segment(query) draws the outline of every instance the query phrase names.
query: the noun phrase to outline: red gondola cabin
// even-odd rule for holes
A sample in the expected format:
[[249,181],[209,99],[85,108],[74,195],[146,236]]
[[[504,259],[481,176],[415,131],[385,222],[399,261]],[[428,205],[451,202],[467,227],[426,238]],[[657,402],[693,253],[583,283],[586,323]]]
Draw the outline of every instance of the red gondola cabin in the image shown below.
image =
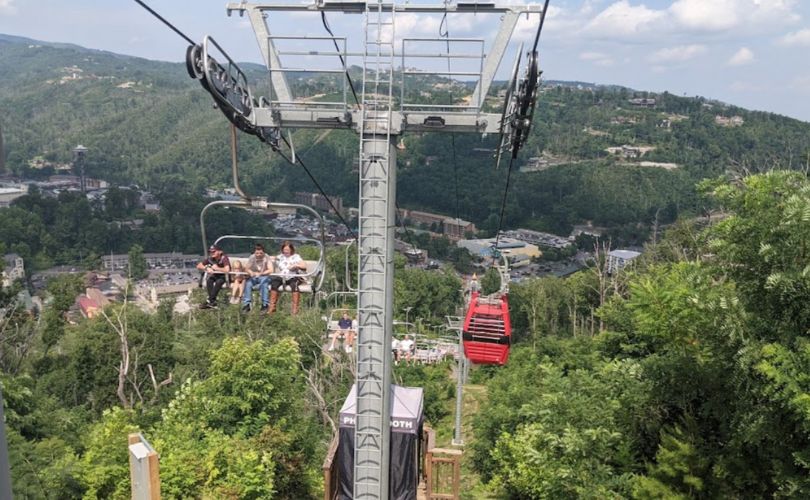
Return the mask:
[[504,365],[508,360],[511,338],[511,325],[509,313],[507,295],[503,294],[499,298],[481,297],[479,292],[473,292],[463,326],[463,341],[465,356],[474,364],[491,364]]

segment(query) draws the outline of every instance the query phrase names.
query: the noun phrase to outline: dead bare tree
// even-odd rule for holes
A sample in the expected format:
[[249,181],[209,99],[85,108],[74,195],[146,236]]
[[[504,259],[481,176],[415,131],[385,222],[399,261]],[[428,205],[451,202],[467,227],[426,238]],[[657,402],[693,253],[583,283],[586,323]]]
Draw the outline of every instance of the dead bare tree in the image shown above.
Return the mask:
[[157,402],[159,396],[159,392],[161,388],[170,384],[173,382],[173,375],[170,371],[168,377],[159,383],[157,382],[152,365],[151,364],[147,364],[148,371],[152,382],[153,388],[153,397],[150,402],[153,404]]
[[334,421],[331,417],[329,410],[329,406],[323,395],[323,381],[318,372],[318,361],[316,360],[312,367],[306,370],[302,363],[301,368],[306,374],[305,378],[309,392],[315,399],[317,411],[321,418],[323,423],[329,425],[333,434],[338,430]]
[[[608,272],[609,264],[609,253],[611,241],[603,242],[597,240],[594,244],[594,263],[592,271],[597,280],[597,287],[590,287],[597,293],[599,300],[599,307],[604,306],[606,302],[610,283],[610,276]],[[599,332],[604,332],[605,328],[603,319],[599,317]]]
[[124,290],[124,301],[122,307],[118,308],[114,318],[110,317],[105,309],[101,309],[101,314],[113,330],[118,334],[119,340],[119,350],[121,359],[117,367],[118,380],[116,393],[123,407],[129,409],[133,406],[127,397],[125,389],[130,368],[130,354],[126,312],[128,303],[127,298],[128,288]]

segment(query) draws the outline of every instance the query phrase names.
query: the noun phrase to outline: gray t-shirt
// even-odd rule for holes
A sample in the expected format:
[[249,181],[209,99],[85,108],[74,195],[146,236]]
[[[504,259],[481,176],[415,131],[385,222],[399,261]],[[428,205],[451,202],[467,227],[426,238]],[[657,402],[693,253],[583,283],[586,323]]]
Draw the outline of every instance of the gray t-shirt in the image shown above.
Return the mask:
[[262,258],[258,259],[254,253],[248,259],[247,266],[247,270],[254,272],[263,273],[268,270],[270,265],[270,261],[269,257],[265,254]]

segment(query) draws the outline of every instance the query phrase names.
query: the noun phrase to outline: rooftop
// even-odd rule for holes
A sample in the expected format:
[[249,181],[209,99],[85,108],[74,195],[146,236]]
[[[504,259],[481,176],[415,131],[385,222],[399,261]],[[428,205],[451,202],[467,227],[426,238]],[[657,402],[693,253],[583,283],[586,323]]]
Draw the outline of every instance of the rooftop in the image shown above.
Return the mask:
[[627,260],[633,259],[642,254],[636,251],[628,250],[614,250],[608,253],[610,256]]

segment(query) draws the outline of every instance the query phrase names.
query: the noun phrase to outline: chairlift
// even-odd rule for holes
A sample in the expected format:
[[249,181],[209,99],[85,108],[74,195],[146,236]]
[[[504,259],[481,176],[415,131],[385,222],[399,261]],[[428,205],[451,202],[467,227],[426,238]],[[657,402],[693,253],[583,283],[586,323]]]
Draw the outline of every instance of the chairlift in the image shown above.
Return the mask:
[[[356,309],[348,308],[338,308],[330,310],[329,318],[325,317],[326,321],[326,341],[328,345],[325,347],[329,350],[333,350],[339,340],[343,342],[344,348],[347,353],[351,353],[353,341],[357,339],[358,325],[356,313]],[[347,339],[343,329],[340,328],[339,321],[346,312],[352,319],[352,323],[350,328],[345,332],[350,332],[351,337]]]
[[500,272],[501,284],[499,291],[489,295],[481,295],[480,290],[473,290],[470,295],[469,303],[462,330],[463,342],[465,356],[474,364],[493,364],[501,366],[507,362],[511,343],[511,324],[508,303],[508,285],[509,281],[508,264],[505,257],[501,256],[502,263],[495,268]]
[[[320,214],[312,208],[306,205],[283,203],[272,203],[260,198],[238,200],[216,200],[206,205],[201,211],[200,222],[204,255],[208,248],[208,242],[205,224],[205,215],[210,208],[218,206],[247,208],[269,211],[276,209],[296,209],[305,211],[314,217],[318,224],[320,238],[313,238],[301,236],[292,237],[241,235],[221,235],[212,244],[225,248],[234,248],[234,244],[247,250],[246,255],[253,252],[253,243],[268,242],[273,243],[275,248],[279,248],[284,241],[288,241],[296,245],[305,246],[313,246],[318,249],[319,255],[317,260],[304,260],[306,267],[306,272],[294,276],[303,280],[297,289],[303,293],[316,293],[322,286],[325,275],[325,224]],[[240,260],[244,266],[247,262],[247,257],[242,257],[238,255],[229,255],[231,261]],[[271,277],[278,276],[286,279],[290,277],[276,273],[271,273]],[[290,285],[283,285],[283,291],[292,291]],[[272,252],[268,247],[268,255]],[[231,275],[237,274],[232,271]]]

